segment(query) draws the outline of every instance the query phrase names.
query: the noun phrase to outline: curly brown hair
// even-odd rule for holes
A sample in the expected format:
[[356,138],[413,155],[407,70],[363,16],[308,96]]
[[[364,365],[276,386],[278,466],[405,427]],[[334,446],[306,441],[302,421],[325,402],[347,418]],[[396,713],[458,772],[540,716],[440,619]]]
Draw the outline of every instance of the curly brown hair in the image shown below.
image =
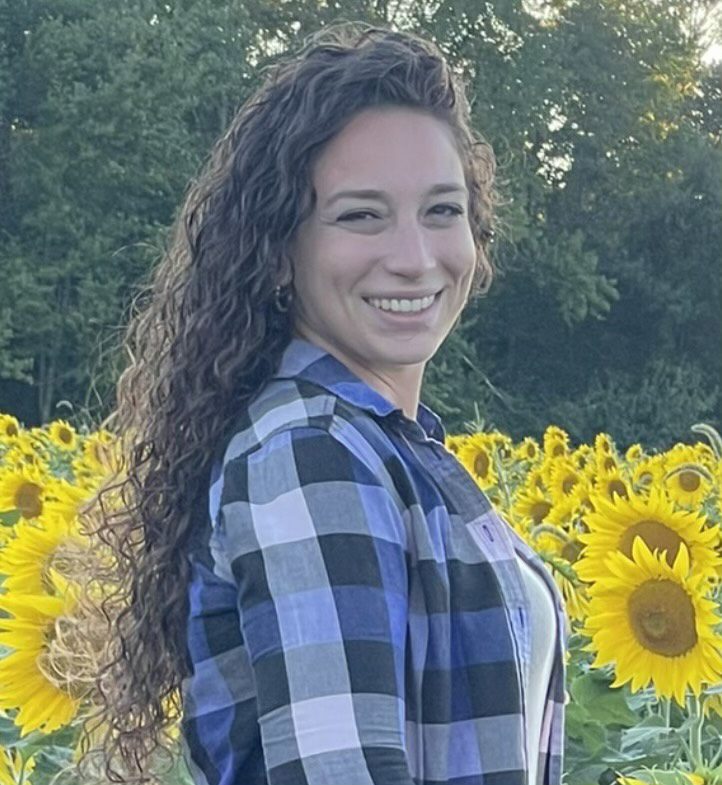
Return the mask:
[[[495,272],[488,253],[496,200],[494,155],[489,144],[472,130],[464,85],[435,44],[410,33],[347,20],[330,25],[305,38],[299,51],[267,65],[262,85],[240,106],[227,131],[217,140],[199,177],[191,185],[170,233],[170,243],[145,290],[146,300],[132,315],[122,342],[131,359],[117,382],[117,405],[103,425],[112,425],[122,444],[121,468],[80,512],[86,528],[112,552],[112,570],[101,582],[116,589],[103,600],[106,647],[95,681],[94,708],[79,744],[80,768],[99,754],[106,782],[157,782],[150,761],[156,750],[171,751],[169,731],[181,716],[180,684],[190,672],[186,643],[190,567],[186,556],[193,532],[204,524],[211,465],[231,435],[240,411],[270,378],[292,336],[291,314],[274,309],[274,288],[289,279],[289,248],[298,225],[313,211],[316,198],[311,179],[312,165],[327,143],[363,108],[385,106],[416,107],[447,123],[453,133],[469,192],[468,215],[478,256],[470,294],[486,294]],[[122,504],[105,508],[102,496],[119,491]]]

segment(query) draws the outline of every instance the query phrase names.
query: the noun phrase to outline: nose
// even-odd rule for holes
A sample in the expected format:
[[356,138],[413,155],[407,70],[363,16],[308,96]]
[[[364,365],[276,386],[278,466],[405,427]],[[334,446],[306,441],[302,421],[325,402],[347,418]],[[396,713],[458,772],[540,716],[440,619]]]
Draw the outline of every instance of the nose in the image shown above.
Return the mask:
[[418,278],[425,275],[436,266],[433,244],[429,236],[430,230],[420,225],[417,218],[412,218],[398,223],[394,231],[390,233],[388,250],[385,256],[385,267],[390,273],[411,278]]

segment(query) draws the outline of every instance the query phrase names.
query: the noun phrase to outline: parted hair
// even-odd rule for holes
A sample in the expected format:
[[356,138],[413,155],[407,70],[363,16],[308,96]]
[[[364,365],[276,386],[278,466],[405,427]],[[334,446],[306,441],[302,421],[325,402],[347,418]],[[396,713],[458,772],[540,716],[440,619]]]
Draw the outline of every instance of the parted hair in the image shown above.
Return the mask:
[[130,359],[117,380],[115,408],[102,424],[115,433],[121,445],[119,467],[79,513],[85,529],[102,542],[114,558],[102,560],[104,599],[97,601],[105,642],[93,679],[91,705],[80,741],[78,766],[81,782],[157,782],[157,758],[171,754],[181,712],[181,681],[191,673],[186,644],[190,566],[186,555],[195,531],[206,523],[210,469],[219,447],[229,438],[239,413],[270,378],[292,336],[292,311],[281,312],[274,306],[274,289],[289,282],[291,244],[297,227],[313,212],[316,198],[311,177],[313,163],[329,141],[362,109],[395,105],[423,110],[449,125],[460,157],[469,194],[468,215],[477,253],[471,296],[486,294],[495,271],[488,252],[496,202],[494,154],[489,144],[472,128],[465,86],[435,43],[417,35],[347,20],[324,27],[303,39],[297,51],[275,59],[262,70],[260,86],[242,104],[188,188],[160,259],[134,301],[121,342]]

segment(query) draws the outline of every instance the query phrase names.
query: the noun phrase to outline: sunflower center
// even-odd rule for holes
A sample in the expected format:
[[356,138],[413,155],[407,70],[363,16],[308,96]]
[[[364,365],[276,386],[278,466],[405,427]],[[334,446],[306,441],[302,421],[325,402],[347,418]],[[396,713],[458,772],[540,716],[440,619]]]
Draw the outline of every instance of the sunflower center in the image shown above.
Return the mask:
[[15,496],[16,506],[24,518],[28,519],[38,517],[42,511],[42,505],[40,497],[41,488],[34,483],[26,482],[19,487]]
[[614,479],[609,482],[607,487],[608,493],[609,498],[612,499],[614,494],[618,495],[625,498],[628,498],[628,494],[627,489],[623,481],[616,479]]
[[564,494],[570,494],[573,488],[577,483],[577,478],[573,475],[567,475],[562,484],[562,489]]
[[694,492],[699,488],[701,480],[699,475],[695,472],[685,471],[679,474],[679,483],[682,489],[687,492]]
[[681,656],[692,648],[697,642],[694,608],[689,597],[682,587],[670,580],[650,580],[638,587],[631,595],[628,602],[628,608],[630,623],[634,633],[641,645],[655,653],[668,657]]
[[669,566],[673,566],[681,539],[677,533],[656,520],[642,520],[629,527],[622,536],[619,543],[619,549],[632,560],[632,546],[635,536],[641,536],[652,553],[656,549],[667,551],[666,559]]
[[486,453],[480,452],[475,458],[473,466],[474,466],[474,470],[477,475],[483,477],[487,476],[488,471],[489,467],[489,459]]
[[551,508],[551,504],[546,501],[537,501],[531,508],[530,515],[535,523],[540,523],[545,519]]

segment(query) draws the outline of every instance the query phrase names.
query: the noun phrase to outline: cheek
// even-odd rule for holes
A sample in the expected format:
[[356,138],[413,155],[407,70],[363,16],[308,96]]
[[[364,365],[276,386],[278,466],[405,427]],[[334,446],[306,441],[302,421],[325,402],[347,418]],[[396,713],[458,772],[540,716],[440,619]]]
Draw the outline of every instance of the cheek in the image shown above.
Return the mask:
[[298,296],[305,304],[313,304],[315,311],[332,309],[337,299],[337,295],[346,292],[354,284],[353,266],[348,259],[342,264],[338,264],[337,259],[342,257],[330,256],[326,248],[323,258],[317,257],[311,263],[309,259],[302,269],[298,269],[294,277],[294,284]]
[[469,231],[458,237],[455,243],[446,249],[446,256],[449,260],[449,266],[455,276],[463,279],[472,275],[476,264],[476,250],[470,229]]

